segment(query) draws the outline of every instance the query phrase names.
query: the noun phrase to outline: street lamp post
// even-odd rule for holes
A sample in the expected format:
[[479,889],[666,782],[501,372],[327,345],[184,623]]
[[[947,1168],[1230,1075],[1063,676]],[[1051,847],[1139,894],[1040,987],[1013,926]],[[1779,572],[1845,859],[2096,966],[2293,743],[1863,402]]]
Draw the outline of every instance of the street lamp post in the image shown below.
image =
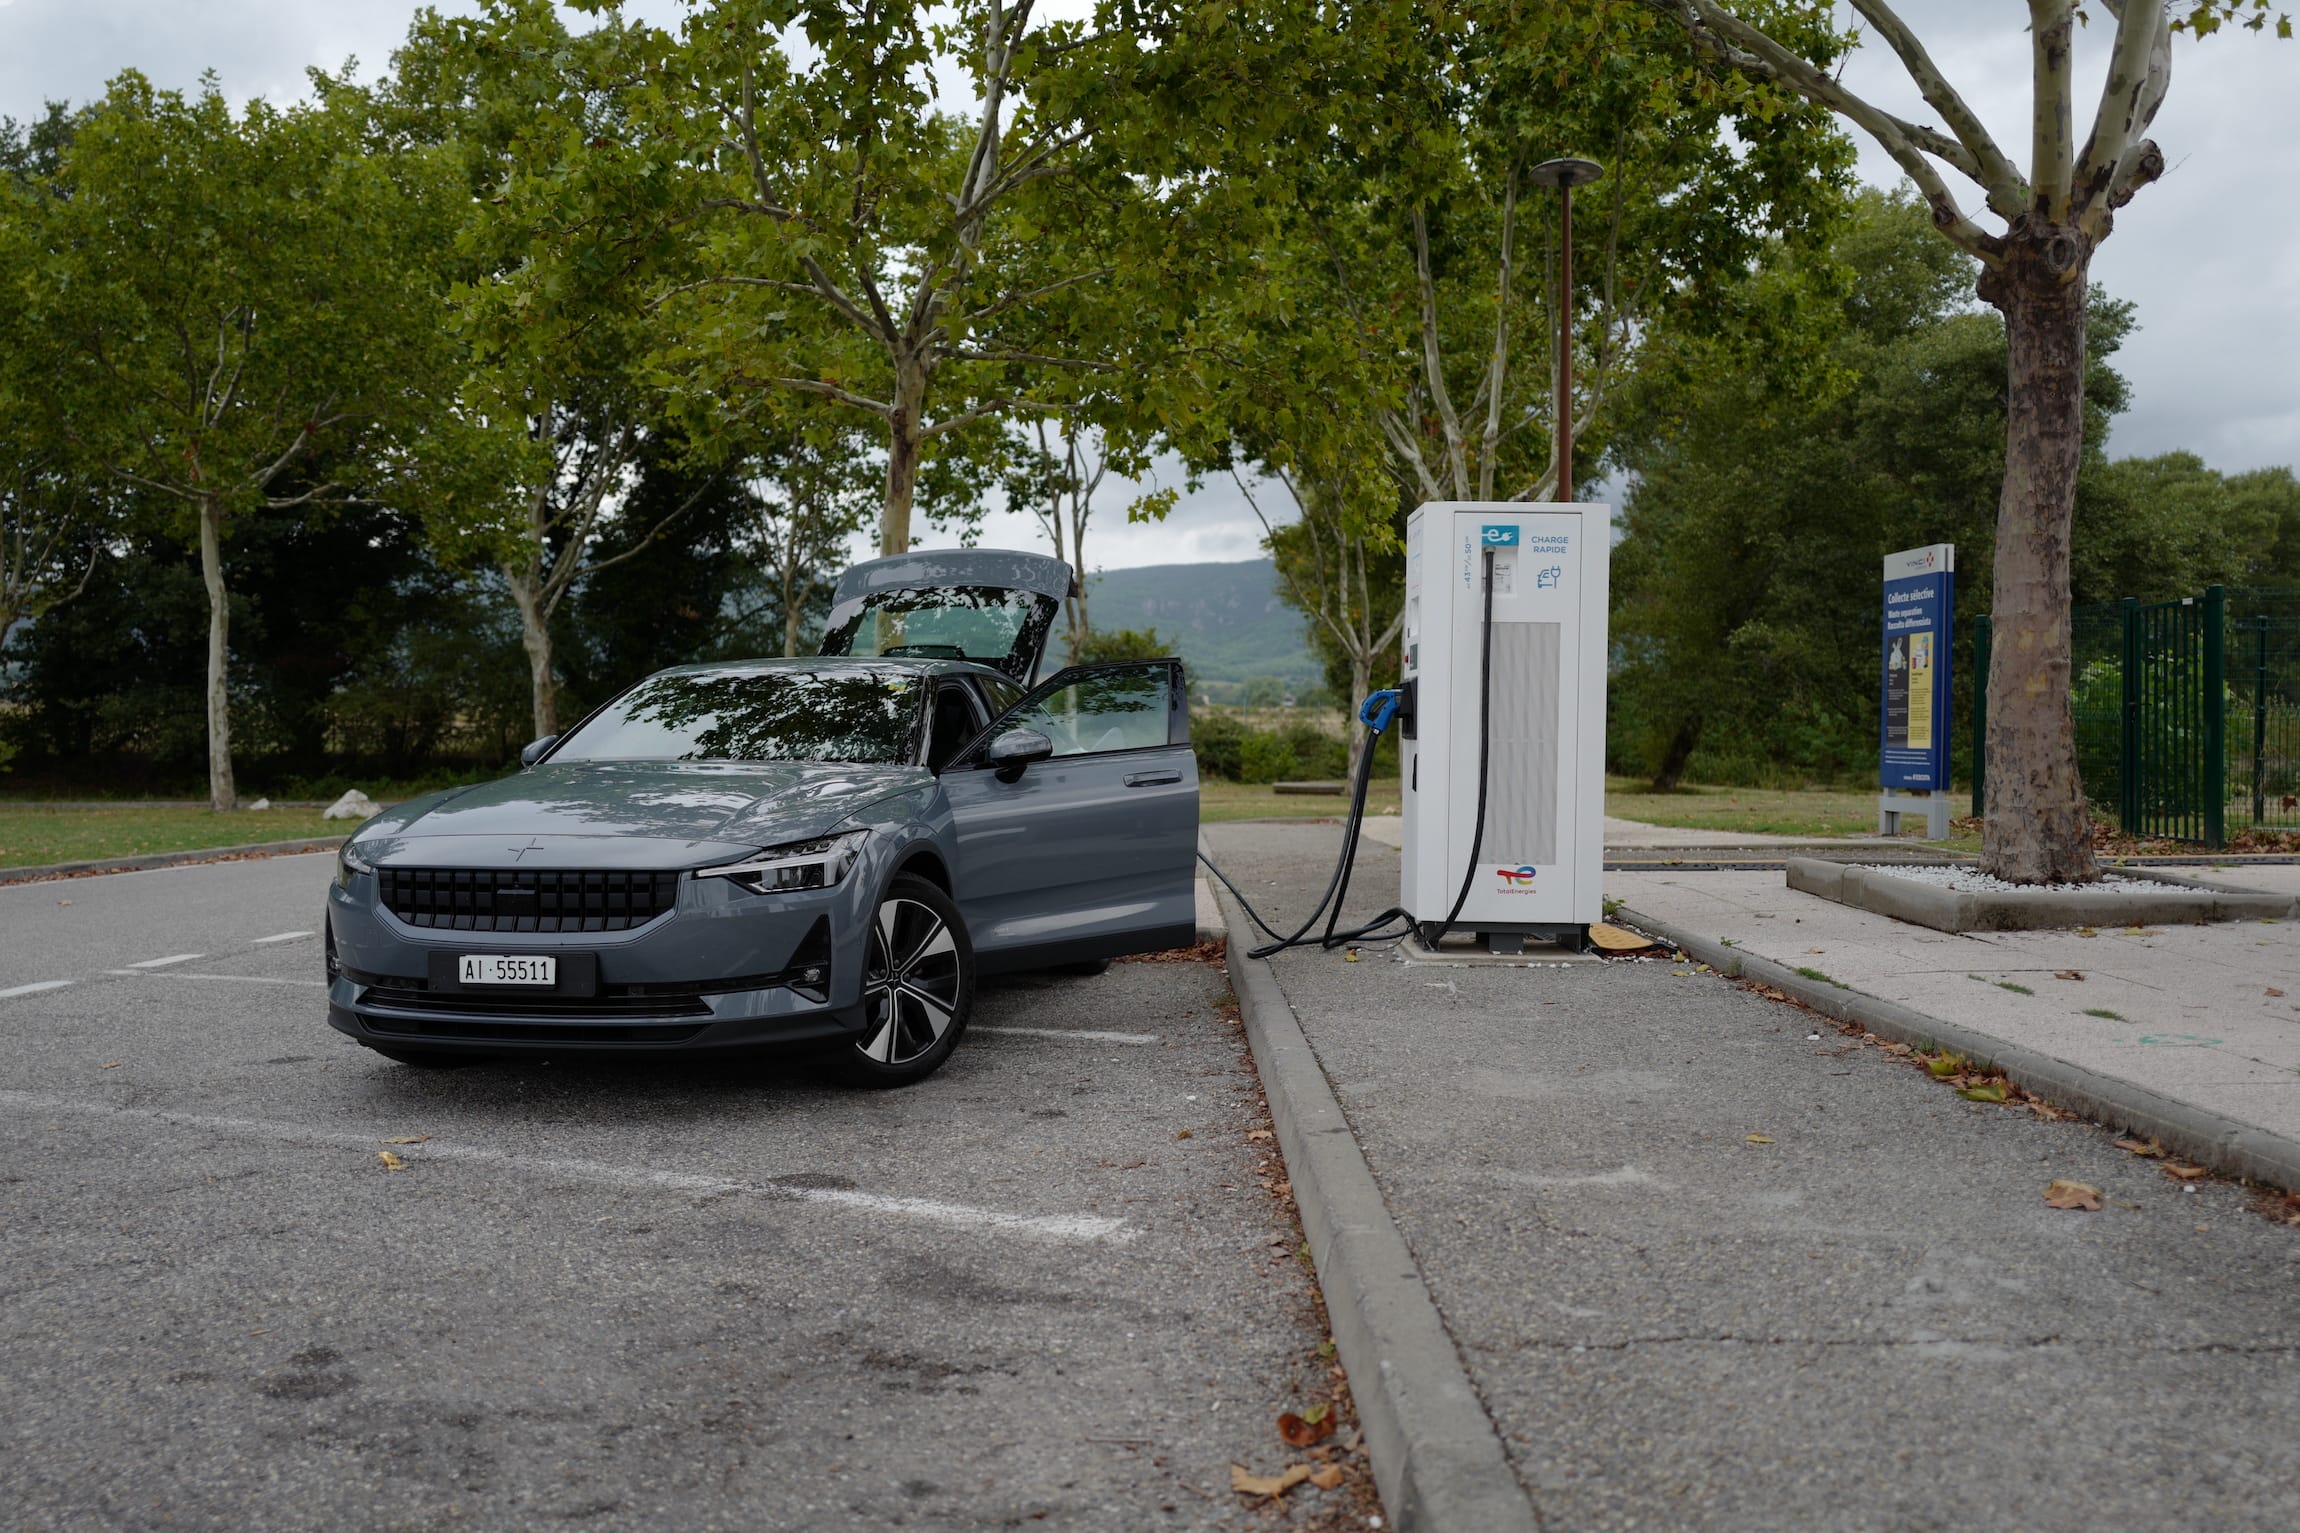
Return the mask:
[[1556,346],[1555,425],[1556,502],[1572,501],[1572,381],[1571,338],[1573,317],[1572,218],[1572,188],[1596,182],[1605,172],[1599,162],[1569,157],[1544,161],[1527,172],[1533,184],[1558,188],[1561,208],[1560,273],[1556,303],[1558,317]]

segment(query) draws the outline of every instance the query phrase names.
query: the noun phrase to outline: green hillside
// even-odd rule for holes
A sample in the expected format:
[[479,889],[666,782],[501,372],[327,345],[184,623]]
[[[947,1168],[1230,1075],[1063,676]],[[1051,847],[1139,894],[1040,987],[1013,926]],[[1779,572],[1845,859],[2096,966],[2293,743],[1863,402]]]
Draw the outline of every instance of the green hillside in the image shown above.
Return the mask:
[[1181,657],[1205,680],[1241,682],[1257,677],[1273,677],[1290,684],[1309,685],[1321,679],[1321,667],[1307,644],[1304,616],[1278,599],[1273,562],[1265,559],[1238,562],[1162,565],[1111,570],[1092,577],[1089,614],[1094,627],[1103,630],[1152,627],[1175,642]]

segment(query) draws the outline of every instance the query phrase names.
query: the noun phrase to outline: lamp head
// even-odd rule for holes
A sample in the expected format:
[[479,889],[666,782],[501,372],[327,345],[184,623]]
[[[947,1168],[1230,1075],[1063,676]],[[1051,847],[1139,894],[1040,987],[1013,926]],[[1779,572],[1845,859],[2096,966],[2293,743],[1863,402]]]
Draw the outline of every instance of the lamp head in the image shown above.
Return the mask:
[[1596,182],[1604,173],[1604,167],[1597,162],[1581,158],[1568,157],[1549,160],[1536,165],[1526,173],[1529,180],[1536,185],[1552,187],[1574,187]]

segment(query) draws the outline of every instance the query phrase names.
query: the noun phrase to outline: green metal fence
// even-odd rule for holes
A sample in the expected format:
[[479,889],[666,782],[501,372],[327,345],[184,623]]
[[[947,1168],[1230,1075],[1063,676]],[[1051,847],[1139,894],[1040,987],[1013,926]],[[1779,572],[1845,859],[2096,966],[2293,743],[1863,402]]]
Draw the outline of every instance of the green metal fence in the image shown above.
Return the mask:
[[[2159,603],[2121,602],[2072,610],[2072,708],[2081,776],[2096,815],[2138,835],[2223,846],[2231,830],[2300,830],[2300,589],[2214,588],[2200,596]],[[1986,671],[1993,644],[1990,618],[1975,618],[1974,650],[1980,684],[1974,688],[1974,813],[1985,806]]]

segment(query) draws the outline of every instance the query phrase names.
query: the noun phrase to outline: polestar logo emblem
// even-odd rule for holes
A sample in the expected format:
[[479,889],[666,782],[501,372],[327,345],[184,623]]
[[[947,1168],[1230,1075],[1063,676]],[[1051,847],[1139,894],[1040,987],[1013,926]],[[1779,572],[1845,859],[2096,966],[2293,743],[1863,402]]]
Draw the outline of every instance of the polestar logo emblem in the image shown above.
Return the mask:
[[541,849],[541,843],[536,839],[532,837],[526,846],[506,848],[513,854],[515,858],[524,856],[526,852]]

